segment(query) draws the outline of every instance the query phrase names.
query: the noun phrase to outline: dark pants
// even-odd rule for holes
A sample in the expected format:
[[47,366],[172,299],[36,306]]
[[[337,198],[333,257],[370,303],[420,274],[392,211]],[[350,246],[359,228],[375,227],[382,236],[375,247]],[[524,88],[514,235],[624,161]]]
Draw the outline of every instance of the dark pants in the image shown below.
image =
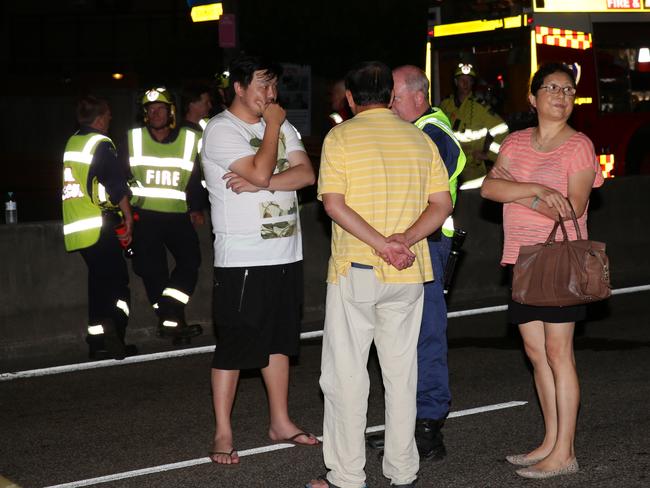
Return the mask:
[[[88,268],[88,325],[101,325],[107,319],[111,320],[115,326],[119,337],[124,340],[128,319],[124,309],[118,306],[118,301],[130,305],[129,276],[125,260],[122,253],[122,249],[112,228],[120,222],[119,216],[110,214],[103,214],[103,225],[98,242],[87,248],[79,250]],[[104,339],[102,335],[87,335],[86,340],[92,350],[104,349]]]
[[[133,261],[134,272],[142,278],[150,303],[158,306],[157,313],[160,319],[184,321],[184,311],[185,303],[177,297],[161,296],[165,289],[177,290],[188,296],[192,294],[196,286],[201,258],[198,237],[188,214],[171,213],[137,210],[140,219],[135,224],[133,247],[135,254]],[[166,250],[169,250],[175,261],[175,267],[169,272]]]
[[302,261],[292,263],[264,266],[225,268],[214,268],[213,315],[216,334],[216,344],[212,366],[216,369],[233,370],[265,368],[269,363],[269,356],[275,354],[282,354],[290,357],[298,355],[300,339],[301,316],[303,300],[303,270]]
[[451,239],[442,235],[439,241],[428,241],[435,281],[424,284],[424,308],[417,348],[418,364],[417,407],[417,419],[445,419],[449,411],[451,399],[447,358],[447,309],[443,291],[444,279],[444,270],[449,256],[451,245]]

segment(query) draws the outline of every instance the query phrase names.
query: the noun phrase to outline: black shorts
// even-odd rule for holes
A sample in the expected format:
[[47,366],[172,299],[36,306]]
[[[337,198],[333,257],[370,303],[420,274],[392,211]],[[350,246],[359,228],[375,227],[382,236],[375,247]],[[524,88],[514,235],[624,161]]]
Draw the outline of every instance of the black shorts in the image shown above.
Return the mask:
[[282,354],[295,357],[299,351],[301,317],[303,298],[303,274],[302,261],[295,263],[256,267],[214,268],[213,309],[213,317],[216,335],[216,345],[212,364],[212,368],[228,370],[257,369],[267,367],[270,354]]
[[[512,324],[521,324],[537,320],[549,323],[560,323],[577,322],[586,319],[586,305],[579,305],[559,307],[551,306],[535,306],[523,304],[513,301],[510,293],[508,304],[508,322]],[[512,282],[513,266],[509,264],[510,291],[512,287]]]

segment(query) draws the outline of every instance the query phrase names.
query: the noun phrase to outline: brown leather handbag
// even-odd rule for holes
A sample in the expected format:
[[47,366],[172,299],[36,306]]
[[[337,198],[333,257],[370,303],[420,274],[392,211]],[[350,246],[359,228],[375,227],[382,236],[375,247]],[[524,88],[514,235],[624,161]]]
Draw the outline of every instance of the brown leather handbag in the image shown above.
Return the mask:
[[[564,222],[559,217],[545,243],[528,246],[522,246],[513,270],[512,297],[513,301],[527,305],[540,306],[568,306],[588,303],[608,298],[611,294],[609,261],[605,251],[605,243],[582,239],[575,213],[571,207],[572,218],[577,234],[577,240],[569,242]],[[558,226],[562,228],[563,240],[554,241]]]

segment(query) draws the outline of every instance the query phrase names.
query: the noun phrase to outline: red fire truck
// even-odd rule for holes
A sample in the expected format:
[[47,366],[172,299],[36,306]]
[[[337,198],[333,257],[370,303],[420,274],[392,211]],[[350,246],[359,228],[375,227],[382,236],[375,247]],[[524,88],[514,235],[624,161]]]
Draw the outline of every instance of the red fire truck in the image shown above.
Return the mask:
[[604,175],[609,177],[650,172],[650,0],[532,0],[530,8],[522,8],[520,14],[494,19],[482,19],[444,24],[434,18],[440,14],[432,9],[432,24],[428,33],[427,56],[427,71],[433,87],[432,99],[435,103],[453,91],[452,77],[462,53],[470,55],[478,73],[477,89],[509,123],[511,130],[525,126],[530,116],[527,97],[529,79],[541,63],[552,61],[560,61],[572,66],[578,78],[578,91],[571,125],[591,137],[599,156]]

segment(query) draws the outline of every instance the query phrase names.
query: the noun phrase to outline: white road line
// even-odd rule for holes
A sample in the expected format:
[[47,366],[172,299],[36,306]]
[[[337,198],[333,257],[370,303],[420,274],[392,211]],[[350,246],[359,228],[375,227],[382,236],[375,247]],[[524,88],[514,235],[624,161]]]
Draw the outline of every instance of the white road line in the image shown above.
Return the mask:
[[[214,345],[198,347],[128,357],[122,360],[108,360],[73,364],[15,372],[0,373],[0,382],[18,379],[44,376],[79,371],[116,366],[122,366],[172,358],[182,357],[213,352]],[[494,306],[450,312],[447,314],[448,318],[456,318],[498,312],[507,310],[507,305]],[[650,284],[613,290],[611,295],[619,295],[650,290]],[[323,330],[305,332],[300,335],[301,341],[323,337]]]
[[[204,464],[211,463],[210,457],[204,457],[195,459],[119,473],[61,484],[48,486],[43,488],[71,488],[95,485],[123,479],[131,478]],[[523,401],[511,401],[511,402],[488,405],[449,413],[449,418],[454,418],[497,410],[512,408],[525,405],[529,402]],[[295,447],[293,444],[286,444],[274,444],[245,450],[238,452],[240,457],[250,456]],[[384,425],[366,428],[366,433],[372,433],[384,430]],[[323,437],[318,437],[320,441]]]
[[122,360],[107,360],[73,364],[44,368],[15,372],[4,373],[0,374],[0,381],[4,381],[22,378],[36,377],[64,373],[115,366],[121,366],[131,364],[200,354],[214,351],[214,345],[170,351],[129,357]]
[[650,290],[650,285],[639,285],[641,286],[637,286],[617,289],[612,290],[612,295],[618,295],[622,294],[633,293],[641,291],[646,291]]
[[[453,412],[449,412],[448,418],[454,418],[482,413],[497,410],[522,406],[529,402],[523,401],[512,401],[510,402],[496,404]],[[384,425],[380,425],[367,428],[365,433],[372,433],[386,430]]]

